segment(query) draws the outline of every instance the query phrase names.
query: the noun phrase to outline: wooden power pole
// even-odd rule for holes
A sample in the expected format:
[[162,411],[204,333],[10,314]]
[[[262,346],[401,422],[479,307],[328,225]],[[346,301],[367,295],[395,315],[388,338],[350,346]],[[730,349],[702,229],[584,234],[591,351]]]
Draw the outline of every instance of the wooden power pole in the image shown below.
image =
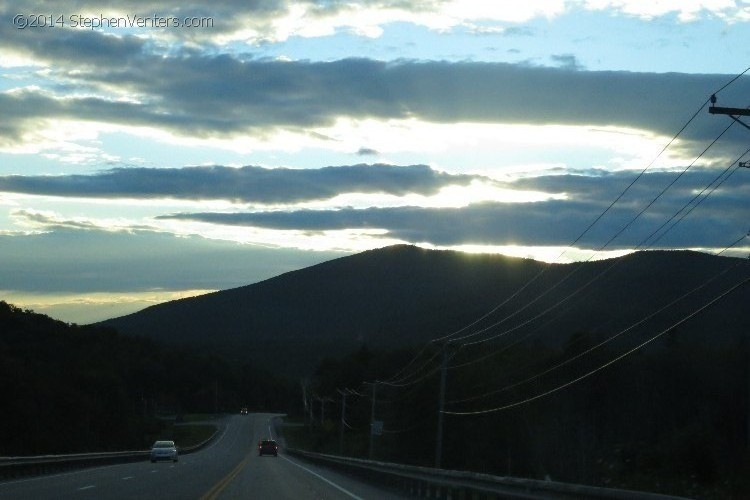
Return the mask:
[[[721,107],[715,106],[717,100],[715,94],[710,97],[711,106],[709,108],[709,113],[714,114],[727,115],[746,129],[750,130],[750,126],[742,121],[739,117],[744,116],[750,116],[750,109],[746,108],[739,108]],[[747,382],[747,395],[748,401],[746,407],[746,434],[746,448],[750,453],[750,350],[749,350],[747,356],[748,369]],[[740,162],[738,167],[750,168],[749,162]],[[750,347],[750,341],[746,341],[745,345]]]

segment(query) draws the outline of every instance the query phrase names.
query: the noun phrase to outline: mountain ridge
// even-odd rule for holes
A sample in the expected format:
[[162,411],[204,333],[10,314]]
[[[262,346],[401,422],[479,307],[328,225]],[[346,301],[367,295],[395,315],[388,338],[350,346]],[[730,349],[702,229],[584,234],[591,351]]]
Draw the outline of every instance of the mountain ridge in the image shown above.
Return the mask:
[[[638,252],[618,258],[584,263],[548,264],[526,259],[494,255],[429,250],[407,245],[396,245],[335,259],[249,285],[155,305],[133,314],[101,322],[126,334],[144,335],[165,342],[187,343],[270,364],[299,376],[310,372],[324,356],[341,356],[364,344],[377,349],[409,348],[453,332],[475,321],[504,301],[509,301],[491,319],[495,322],[513,314],[491,332],[513,329],[509,336],[541,322],[533,318],[549,309],[539,320],[554,321],[535,338],[557,346],[578,330],[604,336],[637,320],[716,275],[721,276],[700,292],[700,297],[709,297],[732,279],[749,273],[742,260],[687,251],[660,251]],[[724,335],[732,336],[748,322],[739,314],[735,298],[730,298],[719,308],[724,312],[708,314]],[[703,302],[696,294],[654,325],[662,326]],[[733,273],[726,270],[736,265],[740,271]],[[698,330],[707,326],[698,320]],[[739,295],[748,298],[744,288]]]

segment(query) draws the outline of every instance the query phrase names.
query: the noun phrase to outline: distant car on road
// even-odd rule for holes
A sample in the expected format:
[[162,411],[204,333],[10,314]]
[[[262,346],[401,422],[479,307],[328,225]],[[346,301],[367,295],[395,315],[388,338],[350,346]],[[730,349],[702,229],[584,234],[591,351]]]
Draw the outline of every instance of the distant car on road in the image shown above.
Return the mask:
[[270,454],[274,456],[278,456],[278,446],[275,441],[270,439],[262,440],[258,443],[259,456],[266,454]]
[[150,459],[152,463],[156,462],[158,460],[170,460],[174,462],[178,462],[178,452],[174,442],[170,440],[161,440],[155,442],[150,453]]
[[245,407],[244,407],[240,410],[240,414],[243,415],[247,415],[248,413],[248,409]]

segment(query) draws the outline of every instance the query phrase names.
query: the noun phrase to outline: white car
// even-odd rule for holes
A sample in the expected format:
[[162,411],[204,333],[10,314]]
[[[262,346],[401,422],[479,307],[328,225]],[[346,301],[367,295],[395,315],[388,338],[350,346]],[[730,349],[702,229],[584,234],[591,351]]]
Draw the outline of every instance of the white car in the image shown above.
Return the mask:
[[178,453],[174,441],[161,440],[155,442],[150,453],[150,459],[152,463],[156,462],[158,460],[170,460],[174,462],[178,462]]

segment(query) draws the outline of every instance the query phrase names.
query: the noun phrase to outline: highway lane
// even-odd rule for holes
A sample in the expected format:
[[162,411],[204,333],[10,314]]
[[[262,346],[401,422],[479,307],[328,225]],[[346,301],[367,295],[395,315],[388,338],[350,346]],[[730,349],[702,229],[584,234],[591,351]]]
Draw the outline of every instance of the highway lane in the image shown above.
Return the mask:
[[153,464],[147,461],[107,466],[0,483],[0,499],[124,500],[128,499],[198,499],[203,500],[260,498],[289,499],[379,499],[398,498],[335,472],[286,456],[282,448],[278,457],[257,455],[257,440],[271,435],[276,438],[271,425],[274,415],[268,414],[231,415],[223,420],[224,428],[221,435],[208,448],[192,454],[180,456],[178,463],[162,462]]
[[281,444],[278,457],[268,456],[258,456],[257,448],[253,452],[220,491],[216,492],[209,500],[235,500],[252,498],[295,499],[332,499],[339,500],[374,499],[393,500],[405,498],[353,479],[336,471],[286,455],[284,436],[277,436],[273,423],[274,415],[266,414],[256,414],[253,433],[257,445],[257,441],[264,438],[276,439]]
[[199,498],[247,456],[248,451],[253,445],[252,439],[253,417],[236,415],[223,419],[224,427],[219,437],[207,448],[195,453],[179,456],[179,463],[165,462],[151,463],[147,461],[106,466],[26,479],[0,483],[0,499],[72,499],[76,500],[123,499],[182,499]]

